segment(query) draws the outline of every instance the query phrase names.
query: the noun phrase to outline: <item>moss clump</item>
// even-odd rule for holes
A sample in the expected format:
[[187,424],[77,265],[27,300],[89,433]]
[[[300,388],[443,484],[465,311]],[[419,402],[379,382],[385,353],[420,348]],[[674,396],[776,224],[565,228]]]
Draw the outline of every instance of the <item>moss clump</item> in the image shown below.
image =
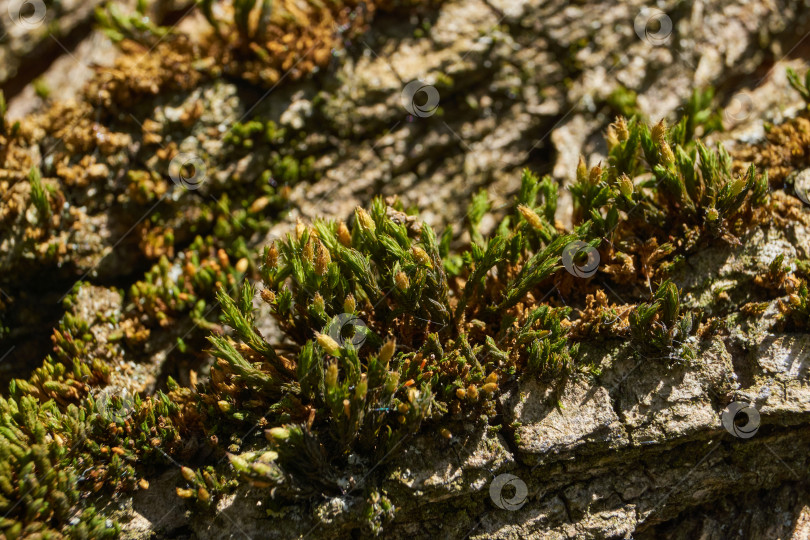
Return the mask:
[[810,325],[810,290],[805,280],[799,279],[790,282],[787,287],[788,296],[786,300],[780,300],[779,307],[784,318],[783,322],[789,329],[798,330],[806,330]]
[[[168,392],[147,396],[99,393],[111,379],[89,324],[77,314],[66,315],[55,334],[56,353],[29,380],[12,382],[1,438],[5,445],[32,446],[30,457],[15,450],[4,475],[12,480],[5,534],[40,523],[69,534],[69,514],[91,510],[82,496],[145,489],[151,468],[187,462],[205,448],[210,461],[198,468],[183,465],[178,495],[204,510],[244,479],[282,501],[324,494],[340,495],[374,485],[374,466],[392,459],[412,434],[429,428],[450,436],[453,422],[496,414],[495,397],[520,377],[536,377],[556,385],[577,372],[596,370],[578,360],[579,341],[629,337],[668,364],[691,358],[699,343],[701,311],[682,304],[680,291],[667,278],[678,259],[711,242],[737,243],[736,236],[768,212],[767,178],[750,169],[742,176],[733,175],[730,159],[721,147],[716,153],[690,138],[683,120],[671,128],[618,119],[608,132],[611,168],[579,166],[574,186],[575,224],[569,232],[553,224],[557,186],[526,171],[511,207],[488,236],[478,229],[489,207],[485,191],[474,198],[466,224],[472,242],[461,250],[452,249],[452,228],[440,235],[404,210],[398,199],[375,199],[368,209],[358,208],[351,223],[320,220],[310,225],[300,223],[287,238],[265,248],[260,272],[264,286],[258,294],[251,282],[240,283],[251,262],[235,262],[201,237],[183,254],[184,267],[163,258],[130,293],[131,304],[120,323],[125,334],[129,313],[166,326],[185,312],[214,333],[209,337],[214,362],[208,379],[187,389],[169,379]],[[20,478],[36,478],[51,471],[63,484],[49,484],[46,493],[60,493],[70,484],[63,506],[29,500],[17,487]],[[270,343],[257,330],[254,297],[266,303],[287,338],[285,343]],[[366,514],[371,530],[379,531],[394,510],[391,501],[371,490]],[[215,289],[230,334],[205,322],[210,296]],[[608,304],[611,284],[630,292],[632,303]],[[649,296],[633,284],[655,283],[657,291]],[[47,462],[35,456],[38,443],[51,454]],[[138,342],[136,331],[130,333],[129,346]],[[790,296],[794,312],[803,313]]]
[[232,261],[224,249],[216,249],[214,240],[210,237],[197,237],[194,242],[171,263],[166,256],[162,256],[159,262],[139,281],[132,285],[129,296],[131,304],[125,316],[133,322],[131,328],[143,327],[148,332],[150,327],[167,327],[175,324],[180,317],[188,315],[197,327],[211,329],[216,316],[211,306],[215,292],[220,287],[232,287],[248,273],[251,266],[247,257]]
[[[254,152],[269,156],[260,175],[229,178],[200,203],[159,175],[180,152],[176,143],[201,116],[201,102],[190,105],[173,124],[146,117],[138,134],[149,159],[122,165],[131,132],[110,120],[120,107],[136,106],[155,94],[193,90],[224,72],[265,87],[277,84],[284,69],[296,80],[329,64],[331,51],[366,26],[374,12],[423,2],[334,2],[316,12],[310,4],[241,1],[230,4],[226,22],[214,18],[211,1],[200,3],[215,31],[201,44],[115,11],[99,12],[99,18],[128,55],[91,82],[82,104],[58,106],[28,126],[0,124],[0,159],[10,203],[0,209],[0,222],[18,225],[34,207],[19,259],[44,251],[53,266],[68,259],[59,249],[59,235],[82,222],[75,211],[64,210],[64,199],[98,205],[94,210],[138,216],[155,204],[160,210],[133,230],[142,256],[155,264],[129,291],[122,319],[109,320],[132,353],[156,330],[170,328],[187,315],[209,338],[214,363],[206,380],[183,388],[169,378],[166,391],[147,397],[122,392],[113,384],[107,357],[85,317],[73,311],[64,316],[53,336],[54,354],[26,380],[15,380],[0,404],[0,507],[5,513],[0,528],[8,538],[32,534],[94,537],[118,533],[92,506],[94,500],[148,487],[147,476],[181,462],[178,496],[205,512],[243,479],[281,500],[365,490],[364,518],[377,534],[394,513],[394,504],[373,487],[375,466],[393,458],[412,434],[429,429],[449,438],[454,422],[496,415],[495,398],[520,377],[537,377],[553,385],[580,371],[595,372],[578,355],[581,341],[630,338],[637,349],[669,364],[692,358],[710,324],[669,278],[682,259],[712,242],[735,245],[748,227],[770,217],[794,219],[800,206],[787,196],[769,197],[768,176],[734,164],[725,149],[711,150],[694,138],[719,127],[709,109],[711,94],[697,91],[674,127],[620,118],[608,129],[609,163],[588,169],[582,159],[571,190],[575,203],[574,227],[567,231],[554,222],[558,184],[525,171],[513,203],[488,235],[479,228],[490,208],[486,191],[474,197],[467,219],[468,245],[453,249],[454,230],[439,233],[406,212],[399,201],[377,199],[367,208],[358,208],[351,223],[316,220],[265,250],[258,270],[248,243],[284,205],[284,188],[268,181],[312,179],[312,158],[303,156],[301,136],[260,120],[236,124],[223,138],[229,151],[240,157]],[[755,150],[777,186],[788,169],[802,162],[806,117],[771,130],[768,148]],[[808,287],[777,260],[758,283],[772,295],[782,294],[783,323],[793,328],[807,327]],[[26,151],[38,129],[65,144],[43,181]],[[259,294],[285,334],[283,343],[265,339],[257,329],[254,286],[244,277],[260,275],[264,284]],[[125,188],[112,204],[83,200],[87,186],[110,181],[126,169]],[[622,92],[611,97],[614,108],[635,112],[634,96]],[[221,306],[227,330],[212,322],[216,302]],[[112,170],[93,155],[118,158]],[[761,312],[761,303],[750,303],[749,316]]]
[[[799,171],[810,165],[810,154],[807,149],[810,145],[810,118],[808,117],[810,104],[810,69],[802,79],[794,70],[788,68],[788,82],[797,90],[807,105],[800,114],[779,125],[765,124],[765,141],[759,144],[739,147],[733,154],[739,167],[744,163],[752,163],[760,169],[765,169],[775,187],[780,187],[786,180],[788,185],[792,184],[791,173]],[[807,186],[794,186],[797,195],[806,199]]]
[[50,220],[52,213],[50,203],[47,195],[42,185],[41,176],[39,172],[36,168],[32,168],[29,174],[31,201],[37,213],[36,221],[45,224]]
[[[310,76],[329,63],[346,41],[368,28],[376,12],[414,12],[433,2],[330,2],[323,6],[317,4],[245,2],[226,3],[211,31],[199,40],[178,29],[160,26],[162,4],[139,0],[131,14],[111,3],[96,11],[99,24],[123,51],[113,66],[98,70],[75,101],[53,103],[43,112],[12,124],[5,119],[6,101],[0,97],[0,190],[5,194],[0,210],[0,241],[6,248],[7,271],[0,277],[0,286],[9,296],[0,303],[0,326],[4,335],[23,331],[23,317],[9,307],[23,296],[27,276],[47,274],[56,288],[67,288],[71,280],[98,277],[113,280],[122,267],[143,269],[165,257],[174,265],[176,253],[185,253],[200,235],[237,261],[252,256],[255,243],[284,210],[291,183],[319,178],[314,156],[320,144],[311,133],[278,127],[272,122],[250,120],[248,115],[225,132],[218,131],[231,117],[216,125],[207,125],[206,102],[222,102],[225,116],[236,103],[220,95],[225,85],[218,84],[224,71],[236,78],[271,87]],[[248,164],[223,177],[201,177],[193,188],[171,179],[174,161],[190,151],[211,171],[223,171],[238,162]],[[222,138],[230,142],[207,152],[208,142]],[[285,78],[269,76],[273,70],[290,68]],[[188,98],[181,108],[172,107],[181,96]],[[28,180],[33,167],[40,173],[36,180]],[[48,159],[37,162],[41,151],[45,149]],[[29,329],[43,321],[27,321]],[[197,6],[209,12],[210,2]],[[197,257],[208,257],[207,246]],[[150,319],[146,326],[161,323]],[[305,46],[314,35],[319,39]]]
[[174,48],[210,76],[217,77],[222,75],[237,77],[255,85],[271,87],[286,79],[295,81],[327,67],[336,53],[367,30],[378,11],[387,12],[405,11],[411,13],[418,9],[436,7],[442,0],[377,0],[370,2],[347,0],[324,2],[307,2],[260,0],[239,0],[219,4],[215,10],[215,0],[199,0],[198,7],[212,28],[199,43],[193,43],[173,29],[153,23],[148,14],[157,10],[153,2],[139,1],[132,13],[125,13],[114,3],[95,10],[97,22],[107,36],[124,48],[167,49],[160,44],[165,41],[183,46]]
[[[677,287],[665,279],[674,261],[708,242],[732,243],[768,205],[767,178],[750,169],[741,178],[732,173],[730,159],[721,147],[716,153],[686,136],[684,121],[670,129],[619,119],[609,135],[612,169],[580,167],[574,187],[577,223],[570,233],[550,225],[557,197],[550,181],[526,172],[512,208],[488,238],[476,230],[488,207],[485,194],[475,197],[467,220],[473,242],[462,252],[450,253],[451,232],[440,237],[430,228],[405,212],[397,200],[376,199],[369,209],[357,208],[352,224],[320,220],[309,226],[299,223],[294,233],[265,249],[261,296],[294,346],[281,350],[261,337],[255,328],[252,285],[246,284],[236,301],[221,294],[226,323],[235,330],[234,338],[211,337],[217,360],[210,383],[199,390],[206,408],[203,424],[215,426],[218,436],[243,422],[265,428],[266,439],[229,458],[242,477],[260,486],[274,486],[274,494],[300,498],[316,493],[342,493],[362,486],[345,481],[351,455],[363,455],[378,463],[390,458],[411,432],[474,416],[494,414],[493,398],[517,377],[538,376],[553,384],[574,372],[593,368],[577,363],[577,341],[597,332],[601,338],[630,337],[669,364],[694,357],[701,311],[683,307]],[[605,291],[589,276],[570,269],[588,263],[565,253],[571,244],[596,253],[616,284],[662,280],[652,297],[615,310],[605,310]],[[572,320],[572,309],[563,305],[596,295],[603,300],[589,300],[590,317]],[[652,238],[643,244],[635,236],[642,230]],[[614,320],[608,325],[593,324],[609,316]],[[652,180],[632,182],[646,173]],[[334,329],[350,327],[345,334]]]
[[695,358],[695,351],[689,343],[691,334],[696,325],[696,320],[701,314],[683,313],[681,308],[678,287],[669,280],[661,284],[650,302],[640,304],[629,314],[630,332],[638,347],[642,350],[664,351],[670,359],[681,360],[690,360]]

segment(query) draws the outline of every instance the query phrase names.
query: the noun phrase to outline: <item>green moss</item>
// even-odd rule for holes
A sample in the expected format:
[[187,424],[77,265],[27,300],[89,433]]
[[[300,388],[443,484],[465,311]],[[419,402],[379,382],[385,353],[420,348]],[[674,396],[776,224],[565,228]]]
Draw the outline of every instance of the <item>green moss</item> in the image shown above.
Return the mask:
[[[236,300],[220,294],[227,324],[234,329],[237,341],[212,336],[216,375],[201,394],[207,409],[207,422],[214,422],[218,432],[235,423],[267,423],[267,443],[230,457],[242,478],[292,497],[344,489],[339,480],[351,453],[382,459],[409,433],[453,419],[490,414],[492,401],[501,385],[517,377],[538,377],[551,383],[581,369],[592,373],[596,366],[577,363],[577,343],[567,336],[571,310],[537,302],[540,291],[569,278],[562,259],[563,248],[575,241],[602,250],[607,236],[618,246],[641,225],[657,237],[668,238],[674,223],[688,218],[695,227],[693,240],[662,249],[654,264],[663,271],[698,242],[714,242],[742,226],[742,216],[765,203],[762,179],[751,171],[741,181],[732,176],[722,147],[717,154],[690,140],[685,147],[669,140],[665,128],[620,123],[616,128],[618,172],[580,167],[574,192],[579,222],[570,234],[550,226],[556,202],[552,181],[525,173],[511,213],[503,218],[494,235],[486,239],[477,229],[489,207],[485,192],[474,197],[467,222],[473,243],[454,255],[429,226],[405,219],[400,206],[387,207],[379,198],[367,209],[357,209],[352,227],[340,222],[317,221],[310,227],[299,224],[295,233],[265,250],[262,295],[287,337],[297,344],[298,357],[279,353],[254,330],[253,288],[246,283]],[[629,336],[670,363],[694,358],[692,336],[701,312],[682,307],[678,288],[664,280],[654,295],[631,310],[627,327],[617,327],[612,337]],[[648,166],[659,181],[627,192],[620,181],[626,170],[638,176]],[[330,330],[346,320],[362,321],[353,338]],[[672,205],[672,192],[679,193],[679,204]],[[708,219],[709,207],[720,210]],[[633,246],[626,256],[636,256]]]
[[158,41],[164,38],[172,31],[168,28],[153,24],[149,15],[149,7],[146,0],[142,0],[136,3],[135,10],[131,13],[124,13],[119,5],[111,2],[95,8],[96,19],[99,29],[115,43],[128,39],[153,47]]
[[793,88],[799,93],[806,103],[810,106],[810,70],[806,71],[803,80],[802,80],[793,68],[786,68],[788,81]]
[[[218,498],[245,481],[281,501],[365,489],[363,513],[369,533],[379,533],[395,511],[393,501],[374,487],[374,471],[351,457],[359,455],[376,464],[390,462],[412,434],[433,430],[445,437],[452,422],[494,419],[499,392],[521,378],[537,378],[544,384],[559,384],[581,372],[594,373],[599,367],[582,359],[579,343],[595,339],[630,339],[655,351],[659,361],[670,363],[693,358],[701,309],[684,305],[681,292],[668,278],[675,265],[702,245],[731,242],[768,206],[767,178],[751,168],[742,176],[735,175],[726,150],[712,151],[693,138],[711,99],[697,93],[686,117],[671,128],[620,119],[608,130],[609,167],[587,168],[582,160],[571,188],[575,206],[573,228],[565,231],[554,223],[559,185],[525,170],[519,190],[490,235],[479,229],[491,209],[486,191],[475,195],[465,222],[470,244],[453,248],[454,230],[436,232],[398,204],[375,199],[368,208],[357,208],[352,224],[324,220],[299,225],[293,234],[264,250],[260,269],[253,264],[248,238],[267,229],[267,215],[277,216],[284,196],[266,181],[271,177],[288,183],[311,178],[313,158],[282,148],[297,140],[270,122],[239,123],[226,139],[236,153],[276,148],[259,180],[231,180],[212,204],[205,199],[194,224],[202,234],[184,241],[171,225],[186,208],[166,203],[149,223],[155,229],[142,237],[155,264],[128,292],[125,314],[102,319],[118,329],[109,341],[135,348],[140,330],[159,331],[188,316],[208,338],[214,362],[208,379],[190,389],[169,380],[167,391],[148,396],[117,394],[90,322],[76,310],[78,288],[64,300],[67,312],[53,333],[54,352],[27,380],[15,380],[0,403],[0,489],[1,530],[7,537],[44,533],[97,537],[118,533],[90,504],[93,494],[108,495],[145,488],[142,479],[174,463],[192,463],[194,444],[207,445],[203,464],[182,467],[177,494],[202,512],[212,512]],[[282,345],[259,334],[251,275],[262,277],[261,296],[285,335]],[[160,175],[134,169],[127,173],[131,198],[139,208],[158,199]],[[604,271],[597,279],[572,272],[565,263],[583,264],[582,259],[563,257],[572,243],[598,254]],[[806,325],[809,299],[805,282],[796,282],[785,306],[786,320]],[[51,198],[35,168],[30,175],[31,199],[39,217],[50,216]],[[633,285],[630,303],[607,307],[605,285]],[[241,39],[256,40],[246,14],[256,3],[240,2],[234,15]],[[109,15],[119,34],[140,30],[128,20]],[[786,280],[782,259],[769,269],[769,281]],[[370,478],[368,487],[347,483],[346,477]],[[227,333],[212,320],[218,303]],[[180,354],[192,353],[194,339],[182,340]],[[129,335],[121,326],[128,320],[142,325]],[[245,436],[256,425],[263,437]],[[617,105],[633,108],[625,94]]]
[[210,306],[218,286],[230,287],[243,279],[250,266],[247,257],[233,262],[223,249],[214,247],[218,243],[211,237],[198,237],[172,264],[165,256],[144,275],[144,279],[132,285],[129,295],[130,306],[128,310],[128,317],[136,313],[139,317],[146,314],[147,326],[167,326],[173,324],[178,318],[188,315],[197,326],[203,329],[210,329],[216,316]]
[[48,196],[43,188],[41,174],[37,168],[31,168],[28,178],[30,183],[31,200],[37,211],[37,219],[40,224],[46,224],[52,215],[52,213]]
[[637,94],[633,91],[622,86],[619,86],[610,93],[607,99],[607,103],[617,114],[628,118],[640,115],[640,110],[637,104]]
[[631,336],[641,350],[654,350],[667,352],[667,358],[677,361],[682,360],[687,361],[695,358],[696,352],[690,342],[690,336],[696,327],[701,314],[688,312],[683,314],[679,297],[680,293],[676,285],[668,280],[660,285],[651,302],[642,303],[635,308],[629,316]]
[[36,95],[42,99],[46,99],[50,96],[51,92],[50,88],[44,79],[38,78],[33,81],[32,84]]

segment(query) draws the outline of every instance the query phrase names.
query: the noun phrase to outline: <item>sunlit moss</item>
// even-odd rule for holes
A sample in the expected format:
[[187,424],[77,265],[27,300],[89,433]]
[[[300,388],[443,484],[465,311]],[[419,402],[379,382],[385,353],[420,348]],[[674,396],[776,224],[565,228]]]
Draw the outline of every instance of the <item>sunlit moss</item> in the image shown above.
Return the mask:
[[[258,179],[235,179],[214,203],[200,203],[193,236],[182,249],[172,226],[176,208],[164,208],[137,231],[140,249],[155,264],[129,289],[122,318],[105,320],[131,348],[148,341],[150,331],[170,327],[187,315],[207,337],[213,362],[207,379],[185,388],[169,378],[166,389],[147,396],[124,394],[110,384],[110,366],[99,357],[97,339],[86,316],[75,310],[75,295],[67,296],[66,313],[53,332],[53,352],[30,377],[13,381],[0,407],[0,529],[9,538],[38,534],[98,537],[117,535],[119,527],[95,511],[91,498],[149,488],[147,477],[156,470],[182,463],[176,494],[202,512],[211,512],[219,497],[246,482],[281,500],[347,492],[352,487],[344,470],[368,473],[351,455],[390,461],[409,435],[429,429],[448,439],[450,422],[495,416],[495,402],[505,388],[524,377],[555,385],[580,372],[595,373],[579,356],[580,343],[588,339],[624,339],[668,365],[695,358],[702,310],[685,305],[682,292],[670,279],[671,270],[699,247],[715,243],[738,244],[740,235],[772,212],[767,176],[752,166],[738,172],[725,149],[712,150],[694,138],[717,128],[709,93],[695,92],[682,118],[671,127],[620,117],[607,131],[608,164],[588,168],[582,159],[573,184],[574,224],[569,231],[556,222],[558,183],[526,171],[508,209],[494,213],[486,190],[474,195],[464,226],[470,242],[457,247],[453,228],[438,233],[397,202],[376,198],[367,208],[358,208],[350,222],[323,220],[299,224],[291,235],[265,248],[258,268],[245,239],[268,228],[267,211],[277,216],[285,199],[282,187],[269,186],[268,177],[289,183],[312,178],[313,157],[287,150],[296,137],[271,122],[238,123],[224,140],[237,154],[277,148]],[[343,12],[358,13],[360,4],[337,2],[318,19],[293,3],[235,2],[226,22],[215,19],[209,1],[200,5],[215,30],[205,50],[226,53],[223,69],[257,83],[275,84],[284,66],[299,58],[278,48],[279,41],[295,35],[299,52],[311,39],[328,37],[294,77],[300,77],[326,64]],[[173,56],[154,60],[151,84],[130,92],[126,75],[95,83],[99,104],[136,102],[153,91],[188,89],[216,70],[171,72],[172,62],[188,67],[197,52],[181,40],[171,41]],[[757,284],[779,295],[784,325],[807,328],[808,288],[778,257]],[[146,170],[128,169],[124,177],[128,204],[151,205],[169,191],[167,179]],[[99,17],[112,38],[147,42],[169,33],[137,18],[100,10]],[[37,169],[30,169],[28,192],[40,229],[59,213],[59,190],[49,191]],[[380,533],[395,511],[391,500],[371,489],[363,511],[371,532]],[[115,153],[125,142],[105,132],[100,142],[72,132],[66,140],[72,152]],[[284,333],[285,343],[267,340],[259,331],[255,303],[262,299]],[[572,244],[598,256],[599,275],[569,269],[588,262],[565,254]],[[608,303],[605,283],[632,290],[629,303]],[[628,113],[637,112],[631,95],[616,95],[613,105]],[[146,125],[143,144],[156,146],[162,135]],[[90,109],[69,109],[88,131]],[[370,18],[352,17],[348,35],[360,29]],[[162,165],[173,157],[174,149],[154,150]],[[242,439],[243,432],[256,425],[264,438]],[[479,230],[488,213],[497,224],[490,233]],[[374,8],[393,9],[401,3],[376,1]],[[82,180],[60,178],[66,188],[81,185]],[[17,137],[2,118],[2,136]],[[804,95],[807,86],[791,75],[791,82]],[[261,276],[261,291],[244,278]],[[46,126],[52,136],[64,135],[55,124]],[[49,257],[58,248],[43,239]],[[187,465],[202,454],[206,464]],[[225,329],[212,321],[221,312]]]

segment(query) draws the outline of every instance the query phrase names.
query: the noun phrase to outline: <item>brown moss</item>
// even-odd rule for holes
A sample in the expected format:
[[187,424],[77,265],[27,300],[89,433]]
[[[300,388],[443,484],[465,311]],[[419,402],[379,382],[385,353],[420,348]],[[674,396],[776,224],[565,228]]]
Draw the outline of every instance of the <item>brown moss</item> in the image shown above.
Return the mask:
[[603,290],[598,290],[593,294],[589,294],[586,299],[586,307],[580,311],[580,317],[574,321],[569,330],[569,336],[575,340],[582,340],[589,337],[618,337],[627,335],[629,331],[629,322],[628,318],[634,306],[630,305],[620,305],[608,302],[607,296]]
[[807,167],[810,163],[810,119],[803,115],[786,121],[782,124],[771,126],[766,131],[766,141],[753,145],[745,145],[735,148],[732,154],[736,161],[735,165],[739,172],[743,170],[752,162],[758,169],[767,171],[771,183],[780,186],[790,172]]
[[196,61],[201,58],[200,51],[185,36],[175,35],[150,49],[133,41],[125,40],[120,43],[124,54],[117,59],[111,68],[98,68],[96,75],[89,83],[85,91],[86,99],[90,104],[108,109],[130,107],[145,98],[152,97],[165,92],[190,90],[196,87],[204,77],[204,71],[200,70]]

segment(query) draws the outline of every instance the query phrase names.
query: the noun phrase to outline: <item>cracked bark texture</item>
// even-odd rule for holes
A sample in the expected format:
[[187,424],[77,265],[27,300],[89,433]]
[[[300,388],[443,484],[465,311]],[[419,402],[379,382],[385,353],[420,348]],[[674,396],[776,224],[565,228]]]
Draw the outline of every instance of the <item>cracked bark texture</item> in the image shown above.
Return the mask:
[[[211,183],[198,192],[205,198],[234,177],[260,174],[263,162],[254,153],[234,158],[209,131],[244,118],[272,119],[305,136],[301,154],[315,155],[318,180],[293,185],[289,212],[257,246],[288,232],[297,218],[344,217],[379,193],[400,196],[407,205],[419,206],[423,220],[437,227],[462,221],[471,195],[486,187],[498,205],[511,199],[524,166],[554,176],[564,186],[571,179],[580,153],[595,163],[605,154],[601,132],[618,112],[610,97],[620,87],[638,93],[637,108],[652,121],[675,113],[696,86],[715,85],[728,131],[713,139],[748,142],[761,138],[763,121],[779,122],[799,107],[784,78],[784,65],[801,65],[809,23],[804,2],[663,2],[656,5],[672,22],[673,33],[655,42],[657,27],[647,27],[651,6],[644,2],[461,0],[448,2],[424,20],[380,19],[360,42],[350,44],[326,74],[311,81],[281,86],[268,95],[225,80],[205,83],[189,94],[158,95],[131,111],[137,120],[152,119],[174,132],[182,151],[208,154]],[[410,439],[393,460],[375,469],[369,479],[379,483],[399,509],[384,534],[397,538],[607,538],[611,537],[806,538],[810,535],[810,501],[807,489],[810,434],[810,341],[805,334],[778,334],[769,329],[776,310],[774,300],[757,327],[736,322],[734,298],[717,316],[729,318],[729,331],[710,340],[693,365],[666,369],[663,360],[641,356],[625,343],[592,343],[582,353],[601,360],[602,374],[551,388],[529,381],[514,385],[501,397],[499,416],[487,426],[479,422],[457,427],[450,442],[429,431]],[[264,509],[261,491],[244,488],[221,503],[218,514],[189,516],[175,499],[178,472],[168,471],[131,499],[118,501],[126,535],[172,537],[332,538],[359,535],[361,496],[317,501],[311,506]],[[768,226],[754,229],[739,248],[713,248],[690,258],[691,270],[675,280],[693,291],[692,305],[708,305],[718,283],[744,289],[770,261],[763,253],[786,253],[807,258],[810,252],[805,222],[787,233]],[[93,225],[64,239],[84,246],[70,269],[32,266],[57,280],[25,291],[25,278],[4,280],[25,295],[51,298],[84,273],[103,283],[132,280],[132,268],[143,268],[113,228],[116,206],[90,202],[82,208]],[[720,412],[731,401],[754,402],[762,417],[761,429],[750,439],[735,438],[720,425]],[[518,511],[494,506],[488,490],[494,477],[507,471],[526,483],[530,497]],[[440,108],[426,117],[410,116],[402,104],[402,86],[417,78],[437,87]],[[175,335],[157,339],[149,361],[132,363],[135,390],[152,390]],[[149,162],[135,147],[105,158],[110,166],[105,190],[116,193],[116,173],[128,164]],[[177,114],[202,98],[207,110],[193,126],[177,126]],[[121,310],[120,300],[104,286],[78,303],[106,303],[108,309]],[[571,220],[566,191],[562,189],[558,220]],[[113,120],[116,132],[138,131],[132,122]],[[42,153],[53,141],[41,140],[32,151]],[[11,260],[6,269],[31,268]],[[633,27],[640,16],[642,37]]]

